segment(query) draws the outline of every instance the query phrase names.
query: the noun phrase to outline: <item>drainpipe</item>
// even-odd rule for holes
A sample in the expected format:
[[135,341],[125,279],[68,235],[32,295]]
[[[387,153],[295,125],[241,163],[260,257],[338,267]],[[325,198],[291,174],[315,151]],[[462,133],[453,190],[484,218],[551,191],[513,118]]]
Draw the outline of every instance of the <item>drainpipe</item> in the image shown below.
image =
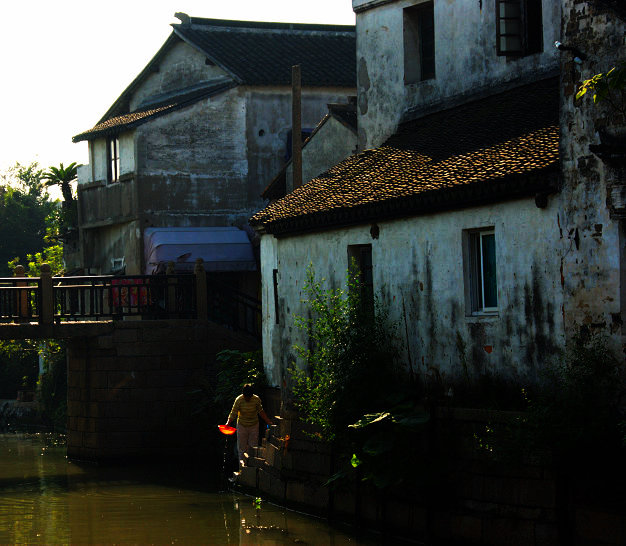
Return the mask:
[[302,185],[302,133],[301,129],[302,125],[301,116],[301,65],[292,66],[292,158],[293,188],[294,190]]

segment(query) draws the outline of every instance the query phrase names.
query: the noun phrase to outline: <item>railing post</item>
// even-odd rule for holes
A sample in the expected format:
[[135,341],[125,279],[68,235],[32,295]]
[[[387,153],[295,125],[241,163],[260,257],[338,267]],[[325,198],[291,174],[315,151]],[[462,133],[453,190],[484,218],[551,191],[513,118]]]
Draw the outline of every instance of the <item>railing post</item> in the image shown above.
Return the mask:
[[[29,315],[28,314],[28,290],[18,290],[16,301],[17,301],[17,313],[20,320],[27,319]],[[14,277],[25,277],[25,268],[21,265],[17,265],[14,271]],[[15,287],[26,287],[28,282],[22,281],[16,281]]]
[[169,277],[175,274],[175,267],[174,262],[170,261],[167,265],[166,270],[167,285],[166,302],[166,312],[168,318],[173,318],[173,316],[176,312],[176,286],[178,279]]
[[39,324],[53,324],[54,310],[53,287],[51,269],[47,263],[41,264],[40,283],[40,307]]
[[207,292],[207,285],[206,272],[204,268],[203,261],[200,257],[196,261],[194,270],[196,281],[196,298],[197,320],[208,320]]

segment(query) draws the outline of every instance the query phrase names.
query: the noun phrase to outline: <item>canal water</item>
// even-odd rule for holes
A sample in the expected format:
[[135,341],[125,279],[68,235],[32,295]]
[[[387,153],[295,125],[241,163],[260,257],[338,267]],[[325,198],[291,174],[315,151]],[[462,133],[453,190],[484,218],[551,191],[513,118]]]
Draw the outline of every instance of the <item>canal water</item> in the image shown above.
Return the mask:
[[178,465],[153,467],[135,466],[110,468],[76,463],[67,459],[63,437],[55,434],[14,434],[0,434],[0,544],[154,544],[267,545],[299,544],[327,545],[370,545],[382,543],[375,535],[358,536],[353,528],[333,528],[324,521],[286,510],[261,500],[260,504],[251,497],[227,491],[221,491],[217,482],[225,483],[217,469],[195,470]]

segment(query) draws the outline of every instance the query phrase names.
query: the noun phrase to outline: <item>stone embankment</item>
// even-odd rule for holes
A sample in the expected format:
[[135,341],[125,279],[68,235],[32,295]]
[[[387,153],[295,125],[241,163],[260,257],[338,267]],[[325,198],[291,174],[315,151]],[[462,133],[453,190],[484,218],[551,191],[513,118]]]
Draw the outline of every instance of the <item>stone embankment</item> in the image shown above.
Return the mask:
[[[493,460],[488,449],[475,449],[475,433],[495,422],[513,418],[508,412],[449,408],[435,419],[435,437],[446,433],[463,440],[464,447],[451,453],[446,461],[438,461],[446,466],[445,473],[439,475],[437,486],[408,491],[406,487],[387,488],[384,492],[356,479],[355,473],[338,488],[324,485],[338,469],[330,446],[311,437],[311,431],[293,415],[282,410],[274,425],[246,462],[237,479],[237,487],[258,496],[263,496],[286,507],[429,543],[460,541],[465,544],[552,546],[561,543],[618,545],[626,543],[626,516],[616,504],[586,503],[576,492],[589,485],[584,475],[578,476],[564,489],[553,470],[533,460],[519,465]],[[399,473],[416,470],[398,468]]]
[[24,402],[15,400],[0,400],[0,432],[5,432],[13,430],[25,428],[37,427],[42,425],[37,406],[37,402],[33,401]]

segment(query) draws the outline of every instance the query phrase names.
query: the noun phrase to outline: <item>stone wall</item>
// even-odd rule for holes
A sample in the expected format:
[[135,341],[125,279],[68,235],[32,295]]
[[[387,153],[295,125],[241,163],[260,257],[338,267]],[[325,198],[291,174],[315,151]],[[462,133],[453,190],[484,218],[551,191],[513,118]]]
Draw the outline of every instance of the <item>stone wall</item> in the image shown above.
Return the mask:
[[198,401],[197,395],[192,394],[213,364],[216,353],[224,348],[250,350],[258,348],[255,341],[209,322],[176,320],[172,321],[115,321],[110,332],[94,337],[85,337],[68,341],[68,402],[67,451],[69,457],[84,460],[126,460],[145,457],[150,459],[193,455],[194,449],[207,435],[207,431],[199,428],[194,414]]
[[452,434],[456,440],[464,439],[468,445],[458,445],[445,466],[446,470],[434,486],[420,490],[399,487],[380,491],[353,476],[339,488],[333,489],[323,485],[337,469],[332,451],[328,445],[311,439],[311,430],[286,411],[256,450],[239,475],[237,483],[244,490],[273,500],[287,507],[377,530],[387,535],[407,537],[428,543],[440,543],[498,545],[623,544],[626,539],[626,518],[618,505],[578,502],[570,488],[565,494],[555,474],[545,466],[530,460],[517,464],[494,461],[488,449],[476,450],[474,444],[474,433],[495,422],[507,422],[517,417],[516,413],[452,408],[439,413],[436,422],[436,436]]
[[572,51],[562,51],[560,56],[562,84],[561,125],[561,157],[563,180],[559,229],[567,247],[561,258],[562,281],[565,305],[563,311],[568,336],[574,335],[582,329],[609,336],[616,354],[622,353],[626,297],[624,277],[624,246],[625,242],[623,218],[613,210],[610,199],[611,189],[625,184],[626,172],[610,162],[605,162],[592,152],[590,147],[601,143],[600,133],[605,132],[614,136],[623,135],[626,129],[626,118],[606,101],[594,105],[591,94],[578,101],[574,98],[581,82],[601,72],[607,72],[619,62],[626,62],[626,22],[615,9],[607,7],[601,2],[576,0],[563,0],[562,42],[568,47],[578,48],[585,57],[581,65],[574,61],[575,55]]

